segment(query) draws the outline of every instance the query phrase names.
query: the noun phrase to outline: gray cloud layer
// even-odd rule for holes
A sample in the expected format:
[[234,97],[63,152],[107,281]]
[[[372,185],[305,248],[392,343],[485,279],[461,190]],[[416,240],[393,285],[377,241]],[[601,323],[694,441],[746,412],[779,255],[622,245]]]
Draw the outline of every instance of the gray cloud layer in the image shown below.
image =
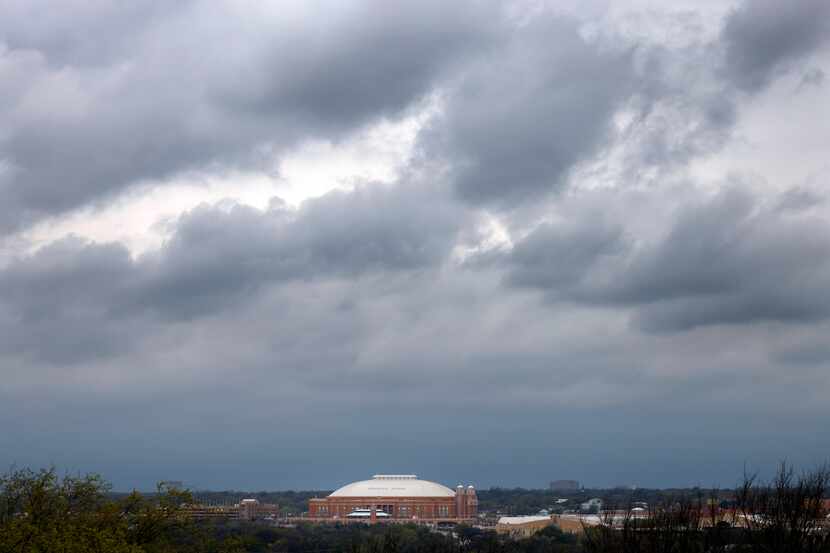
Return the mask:
[[[606,138],[611,116],[616,106],[632,92],[631,54],[627,52],[603,51],[600,45],[587,43],[579,34],[575,22],[561,19],[544,19],[533,23],[506,38],[496,53],[474,61],[451,86],[447,100],[447,117],[425,135],[426,147],[440,156],[448,156],[453,164],[457,189],[461,197],[475,203],[509,204],[535,198],[547,191],[563,188],[565,174],[577,162],[591,154]],[[554,35],[557,40],[554,48],[549,41]]]
[[771,81],[775,72],[787,69],[789,65],[807,56],[830,39],[830,6],[822,0],[805,0],[784,5],[773,0],[756,0],[743,4],[728,18],[721,37],[726,45],[726,74],[740,89],[752,92],[757,91]]
[[[206,2],[50,6],[51,17],[33,17],[43,6],[18,2],[0,7],[0,231],[3,237],[74,208],[104,205],[149,179],[165,179],[185,171],[270,170],[284,150],[314,136],[336,142],[381,118],[400,118],[434,97],[441,108],[418,133],[415,153],[392,184],[367,182],[290,207],[276,197],[264,211],[230,201],[200,205],[169,222],[163,246],[136,256],[125,244],[65,236],[0,259],[0,461],[104,471],[121,487],[175,477],[203,486],[328,487],[378,471],[413,471],[438,480],[539,486],[552,477],[576,477],[590,484],[731,484],[746,461],[755,467],[781,458],[809,464],[830,456],[827,419],[830,250],[824,159],[781,157],[774,175],[758,174],[775,165],[758,158],[757,173],[731,175],[732,161],[759,142],[744,118],[759,101],[774,124],[825,89],[827,14],[823,2],[774,3],[752,0],[729,11],[709,37],[678,43],[660,33],[625,34],[611,15],[578,17],[518,5],[505,9],[485,3],[320,3],[277,14]],[[828,127],[816,115],[804,134],[827,137]],[[668,12],[685,29],[695,14]],[[793,85],[785,99],[772,85],[779,81]],[[779,174],[809,175],[808,179],[784,183]]]
[[[221,4],[197,2],[172,6],[169,13],[159,14],[157,4],[134,5],[135,15],[113,7],[95,17],[66,3],[51,18],[29,27],[33,9],[25,4],[9,6],[2,24],[10,29],[4,50],[0,50],[0,71],[12,85],[0,99],[0,115],[6,123],[0,149],[9,169],[0,176],[2,228],[7,229],[108,196],[145,179],[160,179],[186,169],[201,169],[212,164],[257,163],[254,147],[279,150],[306,137],[335,138],[380,116],[397,114],[432,91],[436,79],[461,56],[485,47],[495,32],[484,5],[473,11],[458,3],[449,9],[427,2],[393,8],[371,3],[332,7],[321,20],[298,5],[295,22],[291,17],[268,19],[268,14],[247,13]],[[91,47],[88,34],[113,38],[115,49]]]
[[204,205],[180,217],[172,237],[161,250],[132,260],[127,250],[119,244],[94,244],[74,237],[59,241],[14,262],[0,274],[0,320],[4,320],[0,352],[20,353],[61,365],[112,354],[132,345],[136,325],[152,325],[154,318],[181,321],[207,316],[257,298],[263,286],[270,283],[325,278],[356,278],[372,272],[416,271],[443,263],[464,218],[463,211],[448,204],[432,205],[438,197],[425,186],[417,189],[399,188],[392,190],[365,188],[348,193],[335,193],[306,203],[299,212],[289,211],[277,201],[265,212],[237,205],[229,209]]
[[830,228],[825,220],[801,205],[797,211],[779,208],[781,204],[763,205],[745,188],[733,185],[714,197],[681,209],[665,236],[653,242],[635,244],[632,237],[626,237],[623,227],[593,222],[587,225],[583,219],[557,227],[545,224],[536,229],[517,245],[503,260],[508,270],[508,285],[537,288],[546,291],[555,299],[590,303],[628,305],[638,307],[636,320],[643,329],[652,332],[675,332],[705,325],[765,321],[812,321],[830,316],[830,267],[827,260],[830,253]]

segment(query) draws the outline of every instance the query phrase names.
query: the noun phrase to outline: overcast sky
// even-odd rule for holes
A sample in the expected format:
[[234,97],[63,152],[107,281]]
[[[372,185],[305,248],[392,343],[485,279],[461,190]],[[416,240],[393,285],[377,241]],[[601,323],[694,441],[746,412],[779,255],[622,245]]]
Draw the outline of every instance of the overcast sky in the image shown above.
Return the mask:
[[830,457],[830,3],[825,0],[488,2],[484,1],[342,2],[4,0],[0,5],[0,464],[100,472],[119,489],[150,488],[160,479],[182,480],[196,489],[328,489],[378,473],[412,473],[448,484],[544,487],[550,479],[575,478],[588,485],[733,485],[745,469],[768,471],[782,458],[808,469]]

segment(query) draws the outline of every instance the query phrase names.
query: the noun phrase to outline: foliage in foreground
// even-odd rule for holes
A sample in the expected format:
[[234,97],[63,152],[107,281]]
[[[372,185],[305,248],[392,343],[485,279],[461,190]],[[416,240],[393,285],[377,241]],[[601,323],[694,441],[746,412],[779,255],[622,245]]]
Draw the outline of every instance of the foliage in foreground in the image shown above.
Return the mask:
[[830,489],[830,471],[826,466],[797,477],[792,468],[782,463],[772,481],[768,483],[759,482],[755,476],[745,476],[741,485],[730,494],[734,498],[723,508],[716,496],[707,498],[702,494],[695,496],[681,496],[652,507],[645,518],[633,517],[630,509],[624,509],[621,520],[612,520],[609,514],[605,525],[586,530],[582,543],[588,553],[660,552],[671,553],[714,553],[732,551],[751,553],[830,553],[830,522],[826,498]]
[[162,490],[151,500],[136,492],[114,501],[108,497],[109,485],[96,475],[59,477],[52,469],[35,472],[28,470],[12,471],[0,478],[0,553],[22,552],[43,553],[63,552],[68,553],[102,552],[127,553],[165,551],[176,535],[187,531],[187,522],[179,513],[179,506],[189,498],[186,493],[175,490]]

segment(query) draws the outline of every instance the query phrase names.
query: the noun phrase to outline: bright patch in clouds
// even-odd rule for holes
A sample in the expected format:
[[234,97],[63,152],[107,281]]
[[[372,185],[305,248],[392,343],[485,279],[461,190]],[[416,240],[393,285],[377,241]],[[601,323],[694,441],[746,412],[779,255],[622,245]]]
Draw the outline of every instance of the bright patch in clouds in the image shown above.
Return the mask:
[[181,175],[167,182],[143,184],[98,207],[88,207],[43,221],[22,233],[21,237],[31,251],[63,236],[74,235],[98,242],[118,241],[124,243],[134,255],[158,248],[169,234],[172,222],[181,214],[202,204],[212,204],[226,200],[260,209],[267,208],[272,198],[277,197],[296,209],[304,200],[321,196],[333,190],[350,190],[357,184],[392,183],[410,159],[418,131],[436,112],[434,101],[415,114],[397,121],[383,120],[337,143],[321,140],[307,141],[285,153],[276,161],[274,173],[228,171],[217,174],[209,172]]

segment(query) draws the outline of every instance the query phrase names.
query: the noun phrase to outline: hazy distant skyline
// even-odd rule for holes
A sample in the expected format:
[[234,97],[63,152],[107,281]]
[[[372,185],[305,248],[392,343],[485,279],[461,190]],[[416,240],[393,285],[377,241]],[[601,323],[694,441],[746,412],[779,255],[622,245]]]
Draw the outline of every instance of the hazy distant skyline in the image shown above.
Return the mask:
[[783,458],[807,469],[830,458],[830,157],[830,3],[823,0],[512,2],[256,2],[191,0],[175,2],[10,1],[0,12],[0,464],[100,472],[122,490],[170,479],[209,489],[329,489],[379,473],[411,473],[450,485],[545,487],[551,479],[575,479],[587,486],[732,486],[745,468],[769,471]]

